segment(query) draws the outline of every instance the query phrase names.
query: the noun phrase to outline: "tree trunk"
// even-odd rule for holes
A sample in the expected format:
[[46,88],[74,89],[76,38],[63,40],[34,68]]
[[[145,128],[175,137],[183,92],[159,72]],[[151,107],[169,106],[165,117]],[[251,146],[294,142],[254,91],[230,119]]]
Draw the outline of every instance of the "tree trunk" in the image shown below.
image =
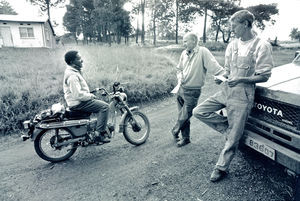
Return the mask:
[[178,25],[179,11],[179,2],[178,1],[180,0],[176,0],[176,26],[175,41],[177,45],[178,43]]
[[205,12],[204,17],[204,21],[203,36],[203,43],[206,43],[206,30],[207,16],[207,9],[205,6],[205,11],[204,9]]
[[142,18],[142,29],[141,38],[141,42],[144,46],[145,42],[145,26],[144,28],[145,24],[144,22],[145,18],[144,20],[145,16],[145,0],[141,0],[141,4]]
[[219,29],[218,27],[216,31],[215,42],[217,42],[218,41]]
[[138,15],[137,20],[136,35],[136,43],[138,44],[139,30],[139,7],[138,10],[138,14],[137,17]]
[[104,42],[108,43],[106,42],[108,42],[107,29],[107,25],[104,25],[103,28],[103,36]]
[[153,44],[155,47],[156,43],[156,10],[155,6],[156,4],[156,0],[154,0],[153,16]]
[[50,22],[51,22],[50,17],[50,0],[46,0],[47,10],[48,17]]
[[220,31],[222,34],[223,41],[224,43],[228,43],[231,37],[231,32],[228,32],[227,38],[225,38],[225,34],[223,30],[220,29]]
[[109,46],[111,46],[111,33],[109,29],[108,31],[108,38]]
[[218,22],[216,22],[217,29],[216,32],[215,41],[217,42],[218,41],[218,37],[220,30],[220,24],[219,26]]
[[76,33],[73,33],[76,44],[77,46],[78,44],[78,39],[76,35]]
[[98,42],[102,42],[101,31],[99,28],[97,35],[97,40]]
[[118,33],[118,44],[121,44],[121,38],[122,40],[121,36],[121,33]]
[[154,25],[153,30],[153,45],[156,45],[156,31],[155,18],[154,20],[153,24],[154,22],[153,27]]

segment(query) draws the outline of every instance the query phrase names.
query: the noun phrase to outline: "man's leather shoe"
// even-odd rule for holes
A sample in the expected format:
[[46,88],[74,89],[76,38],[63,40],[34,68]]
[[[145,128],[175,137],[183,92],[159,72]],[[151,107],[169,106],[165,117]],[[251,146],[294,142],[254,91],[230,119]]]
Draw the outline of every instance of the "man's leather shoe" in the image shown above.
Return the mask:
[[215,182],[219,181],[224,178],[227,174],[227,173],[228,172],[217,169],[214,169],[211,175],[210,180],[210,181]]
[[95,132],[96,136],[94,139],[95,143],[99,143],[100,142],[104,143],[108,143],[111,141],[102,133],[100,133],[97,131]]
[[183,139],[177,143],[177,146],[180,147],[184,146],[190,143],[190,139]]
[[180,141],[179,134],[173,130],[171,132],[173,137],[176,142]]

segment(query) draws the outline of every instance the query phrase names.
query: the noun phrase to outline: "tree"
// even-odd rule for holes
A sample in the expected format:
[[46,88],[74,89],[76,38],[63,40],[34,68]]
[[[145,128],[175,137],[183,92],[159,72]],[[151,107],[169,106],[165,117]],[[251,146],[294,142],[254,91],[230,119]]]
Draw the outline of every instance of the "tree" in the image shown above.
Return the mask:
[[157,14],[157,12],[158,14],[157,9],[158,11],[157,6],[158,8],[157,4],[157,0],[154,0],[154,4],[152,10],[153,12],[152,13],[153,29],[153,44],[156,45],[156,26]]
[[96,28],[96,32],[98,37],[98,41],[109,42],[107,43],[111,44],[111,28],[114,14],[112,10],[112,2],[109,0],[95,0],[94,3],[95,11],[94,9],[93,15],[94,25]]
[[179,17],[179,0],[175,0],[175,9],[176,7],[175,15],[176,19],[175,20],[175,43],[178,44],[178,30],[179,24],[178,26],[179,19],[178,21]]
[[[232,0],[230,1],[225,1],[218,3],[218,6],[216,6],[212,9],[213,15],[212,13],[213,26],[216,30],[216,37],[215,39],[217,42],[219,30],[222,33],[223,37],[223,42],[228,43],[231,37],[231,32],[229,27],[228,20],[229,20],[231,15],[235,13],[237,11],[245,8],[243,8],[239,7],[241,1],[237,0]],[[257,27],[262,30],[265,28],[265,23],[267,22],[271,22],[272,26],[276,21],[271,17],[274,15],[278,14],[277,4],[273,4],[267,5],[262,4],[254,6],[253,6],[246,8],[248,10],[254,14],[256,21],[254,22]]]
[[292,28],[290,35],[289,35],[291,39],[298,40],[299,40],[300,43],[300,30],[299,32],[298,28]]
[[[203,31],[202,39],[204,44],[206,41],[206,34],[207,18],[209,11],[212,12],[217,8],[223,5],[229,5],[231,6],[235,4],[231,2],[240,2],[240,0],[202,0],[198,1],[190,0],[182,0],[184,4],[185,9],[183,9],[181,13],[181,17],[183,21],[188,22],[192,20],[191,16],[196,14],[200,16],[204,16]],[[222,8],[226,9],[229,7],[224,7]]]
[[101,32],[104,39],[104,41],[111,43],[111,36],[113,36],[113,41],[119,43],[121,42],[121,37],[123,36],[127,42],[131,30],[130,17],[128,12],[123,9],[126,0],[95,0],[94,7],[95,7],[93,19],[97,28],[97,32],[98,36],[101,36]]
[[70,0],[70,1],[69,5],[66,5],[67,10],[63,18],[63,24],[70,33],[72,34],[76,41],[76,43],[78,43],[77,40],[78,36],[82,33],[82,29],[81,25],[82,23],[81,16],[83,15],[82,12],[83,12],[81,9],[81,1],[79,0]]
[[[138,16],[139,16],[140,12],[140,4],[133,0],[129,0],[129,1],[132,5],[131,15],[132,14]],[[137,17],[136,25],[135,34],[136,43],[138,44],[139,32],[139,17]]]
[[117,38],[116,41],[119,45],[121,42],[121,37],[123,36],[125,39],[125,44],[128,39],[131,31],[131,26],[130,21],[129,12],[124,10],[120,7],[116,7],[113,11],[114,15],[113,16],[112,31],[114,32],[114,36],[118,37]]
[[229,1],[221,1],[216,4],[211,10],[212,14],[211,13],[212,24],[211,28],[216,31],[215,37],[215,41],[217,41],[219,36],[219,32],[223,33],[222,34],[222,38],[224,43],[228,43],[231,35],[231,31],[228,22],[230,18],[234,13],[242,8],[239,7],[240,1],[238,0],[233,0]]
[[[138,5],[136,2],[138,2],[133,0],[130,2],[133,3],[133,9],[132,13],[137,15],[137,24],[136,31],[135,36],[136,34],[136,43],[138,43],[138,38],[140,34],[141,36],[141,43],[144,44],[145,42],[145,14],[146,0],[139,0],[139,1]],[[142,20],[141,25],[142,27],[140,31],[140,21],[139,16],[141,11]],[[141,30],[141,35],[140,33]]]
[[[188,22],[194,19],[190,16],[197,14],[204,17],[203,40],[204,43],[206,40],[206,16],[209,16],[213,20],[212,27],[216,31],[216,35],[215,40],[217,40],[219,32],[221,32],[223,36],[223,42],[228,43],[231,36],[231,32],[228,23],[230,16],[235,12],[241,9],[245,9],[240,7],[240,0],[203,0],[199,1],[191,0],[182,0],[184,4],[184,8],[181,12],[181,18],[184,22]],[[259,5],[253,6],[246,8],[247,10],[251,11],[254,15],[256,19],[255,25],[262,30],[265,28],[265,23],[270,21],[272,25],[276,22],[271,16],[278,14],[277,4],[273,4],[267,5],[261,4]]]
[[17,13],[6,0],[1,0],[0,3],[0,14],[13,15],[17,15]]
[[93,0],[95,1],[87,0],[70,0],[70,4],[65,7],[67,7],[67,11],[64,17],[64,25],[73,35],[77,37],[81,34],[83,34],[84,42],[95,41],[108,42],[110,45],[112,41],[112,38],[114,42],[121,43],[121,36],[125,37],[125,41],[128,40],[131,29],[129,13],[122,8],[126,0]]
[[265,23],[267,22],[271,22],[272,25],[274,25],[276,21],[276,20],[272,18],[273,16],[278,14],[279,11],[277,7],[277,4],[270,4],[266,5],[264,4],[260,4],[258,5],[253,6],[246,8],[246,9],[253,13],[253,14],[255,17],[255,23],[258,28],[262,30],[264,30],[265,26],[266,26]]
[[[204,16],[203,31],[202,39],[204,44],[206,41],[206,32],[207,20],[207,16],[209,16],[208,12],[214,12],[214,10],[222,9],[226,9],[231,8],[226,6],[235,6],[235,2],[240,2],[240,0],[203,0],[199,1],[189,0],[183,0],[185,9],[182,10],[181,15],[183,21],[187,22],[191,21],[192,18],[189,16],[197,14],[201,16]],[[217,16],[219,15],[214,15]]]
[[80,12],[84,15],[81,16],[82,28],[82,32],[84,37],[84,41],[88,43],[89,41],[91,42],[94,37],[94,20],[92,16],[92,15],[94,8],[95,10],[93,1],[89,0],[81,0],[82,11]]
[[50,8],[52,7],[56,7],[56,6],[65,2],[65,0],[25,0],[30,2],[34,5],[38,5],[42,11],[47,11],[47,13],[49,20],[51,19],[50,16]]
[[141,0],[141,5],[142,19],[142,23],[141,38],[141,43],[144,44],[145,44],[145,12],[146,0]]
[[129,12],[123,10],[122,12],[121,23],[120,27],[119,28],[121,35],[122,36],[125,38],[125,43],[126,45],[129,41],[129,36],[132,31],[132,28],[130,20]]
[[160,38],[169,39],[174,39],[174,24],[173,19],[174,21],[175,14],[172,8],[173,4],[173,2],[168,0],[152,0],[152,1],[149,7],[152,11],[151,21],[152,21],[151,27],[150,30],[153,31],[153,43],[155,46],[156,42],[156,37],[159,36]]
[[[186,23],[194,20],[195,19],[192,13],[192,12],[196,13],[196,10],[191,10],[194,8],[191,8],[191,4],[188,3],[192,0],[187,1],[185,0],[175,0],[175,43],[178,44],[178,40],[179,24],[180,21],[184,23]],[[187,29],[187,24],[184,24],[179,28],[183,29]]]

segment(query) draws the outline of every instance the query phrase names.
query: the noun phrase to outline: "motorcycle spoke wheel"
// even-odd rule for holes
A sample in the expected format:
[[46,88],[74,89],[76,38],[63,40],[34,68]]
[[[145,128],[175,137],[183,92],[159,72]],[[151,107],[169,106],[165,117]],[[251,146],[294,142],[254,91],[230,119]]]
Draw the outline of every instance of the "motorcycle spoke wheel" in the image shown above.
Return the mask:
[[73,155],[76,150],[75,144],[71,143],[64,145],[59,146],[59,143],[67,142],[69,140],[73,139],[73,135],[72,134],[69,130],[62,128],[60,129],[51,129],[42,131],[37,137],[34,142],[36,153],[43,159],[52,162],[58,162],[63,161],[69,158]]
[[139,111],[133,111],[133,116],[128,115],[125,119],[124,124],[125,124],[124,131],[123,133],[126,140],[130,143],[136,145],[140,145],[144,143],[145,143],[149,136],[150,130],[150,124],[148,119],[146,115]]

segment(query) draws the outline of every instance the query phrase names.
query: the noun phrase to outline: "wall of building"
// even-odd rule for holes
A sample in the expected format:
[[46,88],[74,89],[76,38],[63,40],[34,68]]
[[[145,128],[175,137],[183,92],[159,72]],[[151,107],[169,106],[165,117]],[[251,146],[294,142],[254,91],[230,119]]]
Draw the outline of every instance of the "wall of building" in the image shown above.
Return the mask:
[[56,44],[56,40],[54,34],[53,36],[52,28],[50,26],[49,22],[46,22],[44,25],[44,36],[45,46],[50,48],[54,48]]
[[[10,29],[12,37],[14,47],[45,47],[44,35],[43,34],[43,23],[29,23],[11,22],[0,22],[0,26],[3,27],[10,27]],[[21,38],[19,29],[20,27],[29,28],[33,28],[34,37],[25,38]]]

